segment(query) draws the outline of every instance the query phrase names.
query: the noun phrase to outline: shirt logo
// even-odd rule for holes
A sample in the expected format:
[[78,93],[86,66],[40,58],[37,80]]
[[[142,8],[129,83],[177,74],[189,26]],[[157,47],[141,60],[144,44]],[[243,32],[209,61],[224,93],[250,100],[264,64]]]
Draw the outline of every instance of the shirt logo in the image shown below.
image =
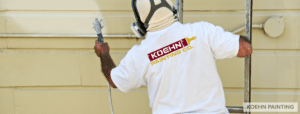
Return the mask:
[[163,61],[164,60],[169,59],[171,57],[175,56],[179,54],[181,54],[180,48],[184,52],[193,48],[194,47],[190,46],[190,42],[193,40],[196,40],[196,37],[191,37],[193,38],[184,38],[180,40],[166,46],[150,53],[149,52],[148,57],[151,63],[151,65],[153,65]]

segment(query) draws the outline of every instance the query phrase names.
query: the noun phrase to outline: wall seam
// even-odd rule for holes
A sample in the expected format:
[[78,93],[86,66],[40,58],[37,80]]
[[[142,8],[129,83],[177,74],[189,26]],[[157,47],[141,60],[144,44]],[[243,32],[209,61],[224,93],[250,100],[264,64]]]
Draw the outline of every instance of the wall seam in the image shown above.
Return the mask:
[[82,69],[81,68],[82,64],[81,60],[80,55],[81,50],[79,50],[77,55],[78,55],[79,69],[80,81],[80,85],[83,86],[83,83],[82,80],[83,82],[82,77]]
[[5,40],[6,45],[5,49],[8,49],[8,41],[6,37]]
[[15,89],[13,89],[13,105],[14,109],[13,107],[13,113],[16,114],[16,110],[15,101]]

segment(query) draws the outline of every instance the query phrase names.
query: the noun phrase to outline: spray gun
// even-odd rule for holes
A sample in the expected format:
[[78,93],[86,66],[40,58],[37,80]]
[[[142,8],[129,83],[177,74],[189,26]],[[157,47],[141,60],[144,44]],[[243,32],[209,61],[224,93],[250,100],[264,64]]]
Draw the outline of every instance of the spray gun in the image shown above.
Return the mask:
[[[101,29],[105,26],[101,26],[104,24],[100,24],[103,22],[102,18],[99,22],[97,17],[96,19],[95,17],[94,27],[93,27],[97,33],[98,39],[97,41],[100,43],[104,43],[102,32]],[[111,86],[112,85],[108,84],[109,95],[109,99],[111,108],[111,113],[114,114],[113,109],[112,103],[111,90]]]
[[96,19],[95,17],[94,27],[93,27],[97,33],[98,39],[97,41],[100,43],[104,43],[102,32],[101,30],[104,26],[101,25],[102,21],[103,22],[102,18],[99,22],[97,17]]

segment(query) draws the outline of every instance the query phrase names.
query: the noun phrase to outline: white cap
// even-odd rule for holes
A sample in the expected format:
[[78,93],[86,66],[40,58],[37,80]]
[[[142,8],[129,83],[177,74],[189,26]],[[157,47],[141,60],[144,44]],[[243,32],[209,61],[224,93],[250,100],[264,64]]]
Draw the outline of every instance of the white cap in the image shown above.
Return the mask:
[[[147,30],[148,31],[152,32],[153,31],[157,31],[165,28],[171,25],[178,20],[174,18],[176,17],[174,16],[172,11],[166,7],[162,7],[157,10],[156,10],[149,23],[149,26]],[[136,6],[140,16],[140,18],[143,23],[145,22],[147,17],[149,14],[151,9],[151,5],[150,0],[137,0]],[[153,0],[156,6],[157,5],[161,3],[161,0]],[[169,5],[173,8],[173,4],[171,0],[166,0]]]

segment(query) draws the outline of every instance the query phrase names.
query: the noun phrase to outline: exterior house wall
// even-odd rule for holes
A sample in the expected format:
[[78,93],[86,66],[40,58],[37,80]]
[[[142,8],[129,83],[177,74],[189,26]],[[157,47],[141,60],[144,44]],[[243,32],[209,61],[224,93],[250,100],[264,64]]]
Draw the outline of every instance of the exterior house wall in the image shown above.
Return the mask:
[[[130,27],[131,23],[135,21],[133,13],[131,9],[131,0],[0,0],[0,114],[86,114],[110,114],[110,109],[108,95],[107,82],[100,70],[100,61],[94,53],[93,48],[96,37],[23,37],[32,34],[79,34],[88,35],[95,34],[92,26],[95,16],[104,20],[105,26],[103,33],[109,35],[125,35],[132,34]],[[254,52],[252,58],[252,102],[300,102],[300,42],[299,38],[300,24],[300,0],[254,0],[253,24],[262,24],[269,18],[273,16],[278,16],[283,18],[285,23],[285,30],[282,35],[276,38],[272,38],[266,35],[262,29],[253,29],[253,44]],[[232,31],[245,25],[245,0],[184,0],[184,23],[191,23],[201,21],[206,21],[222,27],[227,31]],[[218,70],[223,83],[226,97],[227,106],[242,106],[243,100],[244,72],[244,59],[238,58],[217,60]],[[114,108],[116,114],[151,114],[146,86],[127,93],[123,93],[116,89],[113,89],[112,94]],[[117,65],[132,46],[140,43],[144,39],[139,39],[132,37],[105,37],[104,40],[109,43],[113,59]],[[3,34],[19,34],[20,36],[9,37]],[[237,34],[243,35],[243,32]]]

